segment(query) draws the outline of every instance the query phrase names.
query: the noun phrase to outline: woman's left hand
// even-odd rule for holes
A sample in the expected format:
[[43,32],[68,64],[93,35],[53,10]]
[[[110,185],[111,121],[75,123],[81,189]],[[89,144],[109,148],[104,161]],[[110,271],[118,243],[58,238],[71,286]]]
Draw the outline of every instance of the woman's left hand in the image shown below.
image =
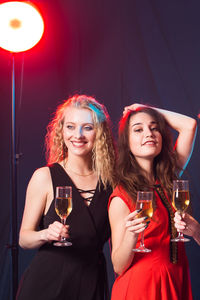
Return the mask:
[[177,211],[174,218],[175,226],[178,232],[182,232],[182,233],[193,237],[195,233],[196,229],[198,225],[198,223],[193,217],[186,213],[183,213],[181,216]]
[[137,108],[141,107],[145,107],[146,105],[141,104],[137,103],[134,103],[134,104],[124,107],[123,116],[130,110],[134,110],[132,111],[137,110]]

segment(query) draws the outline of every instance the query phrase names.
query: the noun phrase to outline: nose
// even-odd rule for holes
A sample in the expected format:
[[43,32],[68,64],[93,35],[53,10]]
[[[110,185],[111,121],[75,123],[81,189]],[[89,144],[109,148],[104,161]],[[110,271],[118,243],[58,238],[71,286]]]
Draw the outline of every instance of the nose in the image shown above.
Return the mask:
[[148,137],[153,136],[153,132],[152,131],[148,126],[145,131],[145,136]]
[[82,137],[83,135],[83,130],[81,126],[80,126],[76,128],[74,136],[78,139]]

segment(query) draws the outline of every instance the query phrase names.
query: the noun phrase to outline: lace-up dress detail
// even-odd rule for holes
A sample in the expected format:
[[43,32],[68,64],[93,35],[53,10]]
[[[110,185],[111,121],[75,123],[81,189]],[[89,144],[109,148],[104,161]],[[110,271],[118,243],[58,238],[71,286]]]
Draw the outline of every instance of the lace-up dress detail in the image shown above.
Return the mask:
[[95,193],[95,189],[89,190],[77,189],[78,191],[81,195],[89,193],[87,194],[91,194],[91,196],[85,197],[83,197],[86,202],[91,203],[91,202],[93,199]]

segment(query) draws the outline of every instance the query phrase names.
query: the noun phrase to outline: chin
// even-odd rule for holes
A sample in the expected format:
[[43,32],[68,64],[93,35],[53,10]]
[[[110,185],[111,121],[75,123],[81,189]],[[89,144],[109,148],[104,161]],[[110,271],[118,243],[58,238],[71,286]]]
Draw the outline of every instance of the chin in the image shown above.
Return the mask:
[[155,152],[157,153],[153,152],[155,153],[146,153],[146,155],[142,156],[147,159],[151,159],[151,160],[156,158],[160,153],[161,152]]

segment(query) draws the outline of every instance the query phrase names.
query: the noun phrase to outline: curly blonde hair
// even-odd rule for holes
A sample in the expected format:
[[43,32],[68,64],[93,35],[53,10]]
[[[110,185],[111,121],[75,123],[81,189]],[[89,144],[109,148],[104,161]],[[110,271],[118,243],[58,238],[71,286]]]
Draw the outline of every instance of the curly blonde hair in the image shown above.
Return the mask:
[[91,111],[94,124],[96,131],[96,136],[94,146],[92,152],[92,164],[93,168],[97,173],[98,177],[102,182],[105,188],[108,183],[114,186],[115,182],[115,175],[114,177],[115,170],[116,154],[114,142],[112,134],[110,119],[106,109],[104,105],[100,104],[97,100],[90,96],[84,95],[75,95],[68,99],[66,99],[63,104],[59,105],[52,120],[47,127],[47,133],[45,138],[46,154],[46,159],[48,164],[64,161],[68,156],[68,150],[64,142],[63,135],[64,113],[67,107],[71,106],[82,109],[87,109]]

